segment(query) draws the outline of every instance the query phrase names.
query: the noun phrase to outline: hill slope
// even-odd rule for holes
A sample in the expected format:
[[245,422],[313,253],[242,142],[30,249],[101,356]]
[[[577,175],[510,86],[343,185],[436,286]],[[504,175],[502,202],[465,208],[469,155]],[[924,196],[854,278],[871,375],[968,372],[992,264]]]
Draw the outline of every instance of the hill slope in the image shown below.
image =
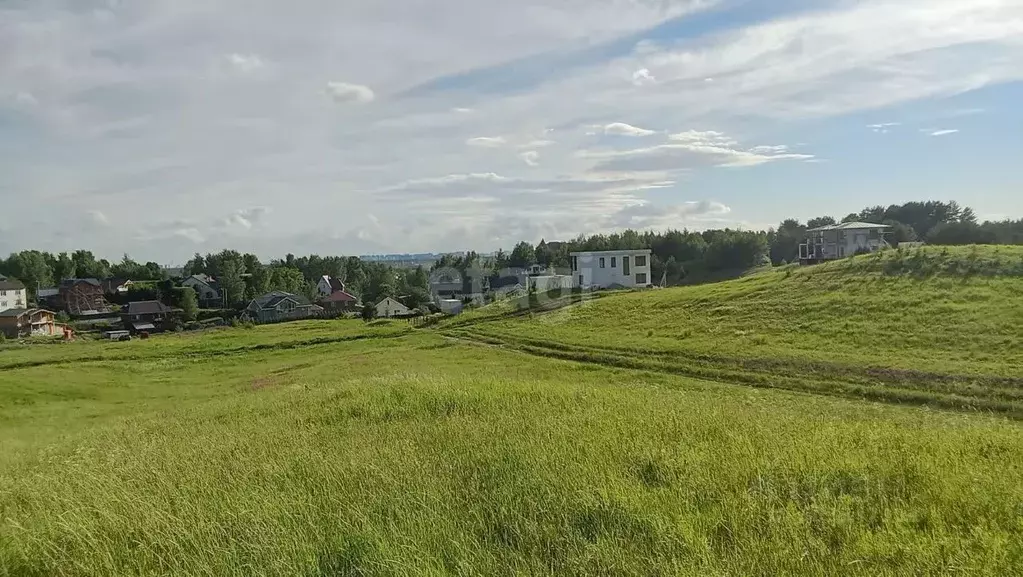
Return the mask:
[[554,312],[523,317],[483,317],[449,328],[449,333],[548,355],[672,372],[762,386],[809,390],[962,409],[987,409],[1023,416],[1023,330],[1023,247],[929,247],[907,251],[890,251],[813,267],[790,266],[749,277],[710,285],[628,293],[581,302]]

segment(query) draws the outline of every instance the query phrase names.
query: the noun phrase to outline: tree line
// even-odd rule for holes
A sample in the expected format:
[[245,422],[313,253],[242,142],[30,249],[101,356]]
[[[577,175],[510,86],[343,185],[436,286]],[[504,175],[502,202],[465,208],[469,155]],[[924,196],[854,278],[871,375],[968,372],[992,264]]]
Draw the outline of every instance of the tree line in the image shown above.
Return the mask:
[[[839,219],[825,215],[805,222],[786,218],[778,227],[762,231],[728,229],[700,231],[676,230],[638,232],[633,230],[584,236],[565,242],[520,242],[508,252],[502,250],[485,258],[475,252],[443,256],[432,268],[477,269],[492,277],[509,268],[523,268],[536,264],[563,269],[570,268],[570,252],[627,249],[651,249],[652,281],[674,284],[690,279],[773,264],[793,263],[809,229],[841,222],[861,221],[892,226],[892,244],[920,241],[943,245],[984,244],[1023,244],[1023,220],[979,222],[974,211],[955,202],[931,201],[868,207]],[[342,280],[348,292],[372,304],[386,297],[404,297],[409,306],[418,307],[430,300],[428,272],[421,267],[402,270],[381,262],[363,261],[357,257],[308,255],[300,257],[290,254],[265,264],[255,255],[225,250],[205,255],[197,254],[184,266],[184,276],[202,273],[216,278],[226,296],[227,306],[239,306],[259,295],[275,290],[304,295],[314,301],[317,281],[325,274]],[[114,264],[84,249],[56,254],[27,249],[0,260],[0,274],[23,281],[33,299],[37,289],[54,286],[66,278],[114,278],[155,282],[167,280],[166,271],[155,262],[139,263],[126,254]]]

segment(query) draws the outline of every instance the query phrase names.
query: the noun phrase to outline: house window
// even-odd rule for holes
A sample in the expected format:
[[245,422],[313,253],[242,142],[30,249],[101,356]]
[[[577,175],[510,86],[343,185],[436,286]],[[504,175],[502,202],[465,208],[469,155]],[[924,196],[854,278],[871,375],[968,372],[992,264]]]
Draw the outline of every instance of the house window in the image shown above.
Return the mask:
[[635,259],[635,266],[638,267],[643,267],[647,266],[647,257],[645,256],[636,256]]
[[574,271],[578,271],[578,257],[573,256],[572,259],[572,270]]
[[645,273],[637,273],[636,276],[636,284],[640,285],[644,285],[647,284],[647,274]]
[[1,291],[0,292],[0,296],[7,296],[7,291],[5,290]]
[[605,259],[604,257],[600,257],[599,260],[599,267],[603,269],[604,267],[605,269]]
[[623,272],[624,275],[630,275],[630,261],[629,256],[622,256]]
[[579,286],[582,287],[584,283],[584,277],[583,275],[579,275]]
[[616,257],[611,257],[611,267],[612,269],[616,268]]

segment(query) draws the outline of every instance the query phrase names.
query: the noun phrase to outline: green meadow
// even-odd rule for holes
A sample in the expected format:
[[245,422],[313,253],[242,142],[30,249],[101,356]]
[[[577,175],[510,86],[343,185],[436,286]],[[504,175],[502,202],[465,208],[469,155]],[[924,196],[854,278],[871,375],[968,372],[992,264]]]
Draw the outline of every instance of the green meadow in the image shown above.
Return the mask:
[[0,346],[0,576],[509,575],[1011,575],[1023,568],[1023,429],[1020,424],[1023,252],[1011,249],[937,249],[856,259],[812,268],[789,267],[719,284],[527,304],[503,303],[424,329],[397,322],[319,321],[160,336],[144,341]]

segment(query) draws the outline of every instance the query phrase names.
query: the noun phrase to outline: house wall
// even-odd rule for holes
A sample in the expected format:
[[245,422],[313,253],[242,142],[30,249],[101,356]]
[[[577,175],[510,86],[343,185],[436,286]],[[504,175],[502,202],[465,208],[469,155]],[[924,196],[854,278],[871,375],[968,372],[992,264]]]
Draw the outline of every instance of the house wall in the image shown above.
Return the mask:
[[400,303],[391,299],[386,299],[376,305],[376,313],[378,317],[384,317],[388,318],[396,316],[401,316],[410,314],[410,310]]
[[[648,249],[636,250],[588,252],[570,253],[573,266],[573,286],[606,288],[616,284],[626,287],[646,286],[653,283],[650,269],[652,252]],[[643,266],[636,266],[636,257],[646,257]],[[629,273],[625,274],[624,257],[629,259]],[[601,258],[604,264],[601,268]]]
[[193,288],[197,295],[197,298],[201,301],[211,301],[220,300],[220,296],[218,292],[208,285],[196,279],[190,277],[182,282],[182,286]]
[[27,308],[27,289],[7,289],[5,290],[0,290],[0,311],[19,308]]
[[332,294],[332,287],[327,279],[321,278],[317,285],[318,293],[322,296],[326,297]]

